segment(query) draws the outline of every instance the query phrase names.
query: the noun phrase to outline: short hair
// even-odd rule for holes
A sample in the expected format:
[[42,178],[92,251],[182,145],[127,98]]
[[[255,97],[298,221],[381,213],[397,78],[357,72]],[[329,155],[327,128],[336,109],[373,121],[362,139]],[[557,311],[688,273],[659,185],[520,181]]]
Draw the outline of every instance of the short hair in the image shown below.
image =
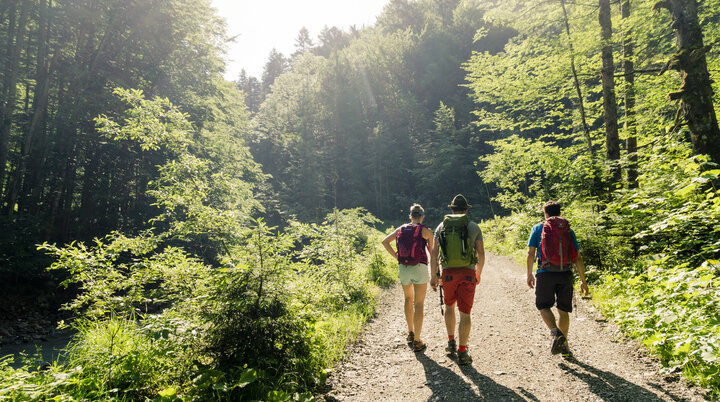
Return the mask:
[[420,204],[414,203],[410,208],[410,215],[417,216],[425,215],[424,214],[424,210],[422,206]]
[[468,208],[461,209],[451,208],[451,212],[454,214],[462,213],[466,213],[468,210]]
[[561,212],[561,206],[558,202],[550,200],[545,203],[543,207],[544,212],[550,217],[556,216],[560,216]]

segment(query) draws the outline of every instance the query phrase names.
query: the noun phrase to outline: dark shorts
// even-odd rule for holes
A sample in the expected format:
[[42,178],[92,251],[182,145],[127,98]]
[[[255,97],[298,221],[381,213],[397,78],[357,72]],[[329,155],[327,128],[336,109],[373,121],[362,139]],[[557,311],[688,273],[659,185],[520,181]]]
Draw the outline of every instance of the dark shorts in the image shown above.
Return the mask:
[[536,284],[535,288],[536,300],[536,306],[538,310],[550,308],[556,305],[559,310],[568,312],[572,312],[573,282],[573,274],[571,270],[566,272],[543,272],[536,275]]
[[470,314],[474,299],[475,289],[478,281],[475,269],[463,268],[444,269],[442,274],[443,284],[444,301],[446,305],[451,306],[457,302],[459,311],[466,314]]

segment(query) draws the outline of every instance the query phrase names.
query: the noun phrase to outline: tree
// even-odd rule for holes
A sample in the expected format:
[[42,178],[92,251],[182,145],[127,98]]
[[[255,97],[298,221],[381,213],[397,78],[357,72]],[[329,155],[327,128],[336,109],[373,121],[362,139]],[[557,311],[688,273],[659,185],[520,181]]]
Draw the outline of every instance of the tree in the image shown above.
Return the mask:
[[37,33],[37,50],[35,79],[36,85],[32,105],[32,115],[29,126],[23,139],[21,153],[11,180],[6,191],[7,199],[6,203],[9,216],[14,213],[25,174],[27,165],[33,148],[33,143],[40,133],[47,113],[50,80],[47,57],[48,53],[49,9],[48,0],[41,0],[39,4],[39,17]]
[[291,58],[295,58],[300,55],[311,50],[315,46],[310,35],[309,31],[306,27],[302,27],[299,32],[297,37],[295,41],[295,52],[291,56]]
[[671,69],[679,72],[682,80],[681,89],[668,94],[668,100],[680,100],[681,105],[680,110],[686,120],[690,130],[694,154],[708,154],[716,162],[720,162],[720,130],[715,110],[713,104],[713,92],[707,66],[706,54],[712,46],[705,46],[703,42],[703,34],[698,18],[696,0],[663,0],[658,2],[653,6],[653,10],[666,9],[671,13],[673,20],[672,26],[676,35],[677,52],[671,56],[663,70]]
[[575,63],[575,54],[570,29],[569,21],[565,4],[565,0],[561,0],[561,4],[563,12],[564,23],[570,49],[570,62],[574,85],[578,98],[581,122],[586,139],[589,154],[594,161],[594,152],[591,138],[586,116],[584,101]]
[[606,139],[606,155],[610,165],[611,179],[611,183],[615,185],[619,184],[621,177],[621,169],[619,165],[620,154],[617,115],[617,106],[615,93],[614,72],[614,62],[612,50],[612,30],[610,0],[599,0],[599,12],[598,16],[601,29],[601,36],[602,46],[601,50],[602,66],[601,75],[603,99],[603,111]]
[[346,47],[350,42],[350,35],[347,34],[340,29],[334,26],[330,27],[325,26],[321,31],[318,38],[319,44],[315,50],[315,53],[324,57],[328,57],[334,52],[338,51]]
[[[14,113],[16,108],[17,92],[17,83],[20,72],[20,59],[26,37],[25,32],[31,0],[22,1],[19,18],[16,25],[12,22],[8,24],[7,51],[9,55],[6,62],[3,89],[3,98],[0,104],[0,190],[2,190],[5,184],[5,176],[7,168],[9,142]],[[14,21],[16,11],[11,7],[10,9],[11,21]]]
[[[625,94],[624,98],[625,108],[625,129],[627,133],[626,145],[628,156],[627,176],[628,188],[637,188],[638,167],[637,164],[637,146],[635,108],[635,82],[634,63],[633,59],[634,55],[634,43],[630,26],[624,25],[622,44],[623,52],[623,76],[625,80]],[[629,0],[623,0],[621,4],[621,16],[625,24],[630,16],[630,9],[631,5]]]
[[242,68],[237,82],[237,86],[244,94],[245,104],[252,113],[257,112],[263,100],[262,86],[261,85],[257,78],[247,75],[246,71]]
[[273,48],[270,53],[264,68],[261,81],[264,96],[270,93],[271,87],[275,81],[275,79],[287,70],[289,66],[287,59],[279,52]]

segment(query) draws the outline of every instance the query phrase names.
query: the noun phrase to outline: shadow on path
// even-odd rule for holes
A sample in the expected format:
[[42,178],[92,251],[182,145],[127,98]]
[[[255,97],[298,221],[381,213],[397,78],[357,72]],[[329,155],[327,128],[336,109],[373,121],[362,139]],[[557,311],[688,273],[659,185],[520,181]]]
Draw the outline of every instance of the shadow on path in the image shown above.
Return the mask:
[[[450,369],[442,366],[422,353],[416,353],[416,358],[423,366],[425,370],[427,385],[433,392],[428,401],[457,400],[485,400],[522,401],[527,400],[513,390],[497,383],[491,379],[479,373],[471,366],[460,366],[463,373],[473,384],[468,383],[465,379]],[[531,393],[527,397],[532,400],[537,400]],[[472,384],[478,387],[477,391],[473,388]]]
[[[605,400],[620,401],[660,401],[664,400],[651,391],[610,372],[601,370],[574,358],[572,358],[563,363],[558,364],[560,368],[573,375],[588,384],[590,391],[599,397]],[[676,396],[658,386],[653,386],[675,401],[682,401],[683,399]]]

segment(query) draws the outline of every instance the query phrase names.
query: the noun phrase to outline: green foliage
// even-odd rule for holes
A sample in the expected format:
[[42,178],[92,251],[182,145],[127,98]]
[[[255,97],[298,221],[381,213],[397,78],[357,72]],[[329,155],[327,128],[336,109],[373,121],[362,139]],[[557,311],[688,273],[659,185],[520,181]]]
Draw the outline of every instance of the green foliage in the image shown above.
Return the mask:
[[159,385],[154,383],[165,377],[172,369],[172,362],[157,349],[152,339],[140,329],[134,321],[112,317],[102,321],[88,321],[76,326],[78,334],[66,353],[68,357],[67,367],[82,367],[82,372],[77,374],[81,382],[85,379],[90,380],[87,386],[83,386],[83,391],[100,398],[106,395],[115,395],[120,399],[126,398],[135,399],[152,395]]
[[[363,206],[382,219],[395,219],[403,206],[418,200],[427,209],[443,209],[454,194],[463,193],[471,199],[480,214],[490,215],[487,194],[473,168],[479,148],[484,152],[487,148],[470,123],[472,103],[463,84],[466,76],[461,66],[472,50],[500,50],[506,39],[506,29],[492,26],[481,18],[487,6],[481,1],[433,1],[391,2],[378,19],[378,26],[362,29],[345,36],[338,36],[333,46],[322,46],[294,56],[289,69],[275,79],[270,92],[254,117],[255,128],[251,145],[254,156],[272,176],[271,182],[279,195],[277,208],[281,214],[317,221],[334,208],[343,209]],[[474,43],[475,30],[486,27],[488,39]]]
[[632,336],[640,338],[644,344],[659,356],[667,373],[681,371],[692,381],[711,390],[712,397],[717,398],[720,394],[720,311],[718,303],[720,299],[720,261],[707,261],[695,268],[687,264],[673,266],[667,257],[655,261],[641,271],[631,270],[604,276],[595,288],[595,297],[604,312],[615,320]]
[[63,283],[66,287],[72,284],[79,286],[80,294],[65,307],[85,317],[94,319],[112,315],[123,317],[129,317],[155,309],[158,305],[171,304],[201,296],[206,286],[203,282],[209,268],[180,249],[173,247],[168,247],[158,251],[159,239],[150,235],[146,235],[130,238],[118,233],[114,233],[101,240],[96,238],[94,246],[89,247],[82,243],[74,243],[65,247],[47,244],[40,246],[56,259],[48,269],[65,271],[70,276]]
[[306,392],[325,382],[327,369],[344,354],[345,346],[359,331],[363,323],[373,312],[377,289],[373,282],[387,284],[396,279],[385,259],[379,258],[381,233],[371,227],[380,222],[362,209],[332,212],[322,224],[295,224],[289,232],[282,234],[259,219],[237,243],[231,244],[220,268],[213,270],[177,247],[160,247],[162,237],[142,236],[134,238],[114,234],[88,247],[80,243],[61,248],[49,245],[42,246],[57,257],[52,269],[66,269],[70,277],[67,282],[80,284],[81,292],[69,305],[79,316],[73,324],[79,331],[66,353],[67,364],[54,366],[53,373],[5,370],[0,383],[10,385],[7,395],[28,398],[27,387],[14,387],[20,379],[43,395],[98,399],[135,399],[143,397],[194,399],[212,398],[281,400],[310,398]]
[[75,242],[62,247],[46,243],[39,247],[54,259],[50,269],[68,275],[64,285],[78,287],[78,296],[65,306],[75,314],[72,324],[79,332],[66,351],[66,363],[53,365],[49,371],[33,371],[27,366],[15,371],[3,362],[0,374],[3,395],[15,399],[46,398],[122,400],[152,398],[167,400],[249,399],[260,400],[311,400],[309,392],[324,382],[327,369],[342,356],[347,345],[374,310],[377,283],[387,285],[397,279],[380,248],[381,233],[372,227],[381,222],[362,208],[332,212],[319,224],[294,223],[284,232],[250,216],[261,208],[253,196],[254,182],[263,177],[241,147],[235,156],[220,148],[208,148],[205,159],[191,152],[208,139],[197,134],[186,118],[165,99],[144,100],[141,91],[115,91],[130,107],[120,120],[101,117],[96,123],[107,138],[139,149],[140,155],[151,158],[161,154],[173,157],[157,168],[157,179],[152,182],[147,194],[155,199],[159,215],[151,219],[151,228],[133,236],[117,232],[89,243]]
[[494,183],[500,192],[493,199],[499,202],[506,209],[517,212],[549,199],[570,200],[580,196],[589,197],[596,173],[595,164],[576,147],[564,147],[540,140],[534,141],[514,135],[489,143],[495,148],[495,152],[479,159],[487,165],[479,174],[485,181]]
[[616,229],[630,234],[632,244],[639,253],[668,259],[671,264],[688,264],[695,267],[709,259],[713,259],[720,255],[720,246],[716,243],[720,228],[718,221],[720,210],[720,191],[714,186],[718,181],[720,170],[715,169],[715,164],[709,162],[705,156],[690,157],[688,145],[672,141],[656,145],[656,149],[661,152],[648,158],[647,163],[649,169],[644,173],[642,179],[648,183],[640,189],[622,192],[623,196],[608,206],[608,215],[613,219]]
[[516,262],[524,264],[526,255],[527,243],[530,231],[533,225],[541,222],[541,217],[539,213],[534,214],[522,213],[516,213],[506,217],[498,217],[480,222],[479,225],[482,231],[484,244],[488,250],[504,255],[513,257]]

